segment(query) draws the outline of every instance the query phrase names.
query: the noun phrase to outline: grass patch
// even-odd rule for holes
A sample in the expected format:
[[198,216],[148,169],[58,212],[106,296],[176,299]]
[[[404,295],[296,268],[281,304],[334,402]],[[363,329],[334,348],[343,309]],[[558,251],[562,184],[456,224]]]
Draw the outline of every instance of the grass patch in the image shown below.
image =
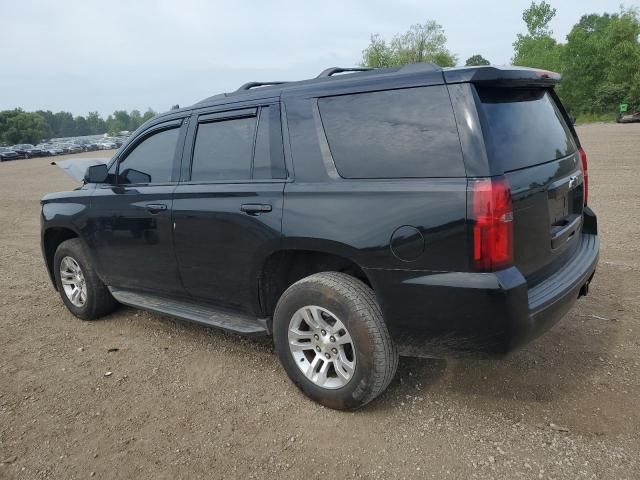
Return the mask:
[[583,114],[579,114],[576,119],[576,124],[578,125],[597,122],[615,122],[616,117],[616,113],[585,113]]

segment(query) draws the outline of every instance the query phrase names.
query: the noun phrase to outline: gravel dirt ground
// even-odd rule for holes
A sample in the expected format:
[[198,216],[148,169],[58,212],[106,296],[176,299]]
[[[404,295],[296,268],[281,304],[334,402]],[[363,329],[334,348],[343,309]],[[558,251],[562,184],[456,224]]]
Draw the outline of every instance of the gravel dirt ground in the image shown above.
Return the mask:
[[592,124],[578,129],[589,158],[590,203],[598,214],[602,245],[600,264],[589,296],[580,300],[568,316],[543,337],[502,361],[401,359],[398,375],[384,395],[356,414],[331,411],[309,401],[287,380],[268,339],[247,339],[125,307],[101,321],[83,322],[71,316],[50,284],[39,251],[39,198],[46,192],[74,188],[74,182],[46,158],[0,163],[0,444],[0,478],[350,478],[544,478],[640,478],[640,223],[636,212],[640,203],[640,125]]

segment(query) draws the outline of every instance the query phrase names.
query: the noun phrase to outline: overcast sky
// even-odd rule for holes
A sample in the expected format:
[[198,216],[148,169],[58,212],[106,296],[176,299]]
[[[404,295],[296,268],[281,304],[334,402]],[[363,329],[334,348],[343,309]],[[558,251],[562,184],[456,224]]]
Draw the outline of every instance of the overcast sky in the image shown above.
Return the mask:
[[[520,16],[531,0],[445,0],[279,1],[134,0],[69,0],[59,1],[0,0],[0,110],[10,108],[65,110],[77,115],[94,110],[106,115],[116,109],[168,110],[172,104],[188,105],[213,94],[234,89],[246,81],[303,79],[314,76],[328,66],[353,66],[359,61],[372,33],[378,33],[388,39],[412,25],[432,18],[443,26],[448,39],[448,48],[458,56],[460,64],[477,52],[496,64],[509,63],[516,34],[525,30]],[[558,12],[551,24],[556,38],[561,41],[583,14],[617,11],[621,0],[550,0]],[[640,5],[640,0],[626,0],[625,6]]]

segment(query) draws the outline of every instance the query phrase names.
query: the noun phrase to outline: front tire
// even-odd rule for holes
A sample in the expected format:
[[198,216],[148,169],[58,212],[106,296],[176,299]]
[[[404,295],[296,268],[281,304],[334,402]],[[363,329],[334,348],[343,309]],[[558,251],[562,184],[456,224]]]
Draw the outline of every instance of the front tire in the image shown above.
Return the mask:
[[111,312],[117,307],[117,303],[95,272],[82,243],[77,237],[65,241],[60,244],[55,252],[53,265],[56,284],[59,293],[66,307],[77,317],[83,320],[93,320],[101,317]]
[[336,272],[323,272],[306,277],[289,287],[280,298],[274,313],[273,333],[276,352],[289,377],[300,390],[315,401],[330,408],[342,410],[355,410],[367,404],[384,391],[395,375],[398,362],[398,353],[387,329],[373,290],[361,281],[347,274]]

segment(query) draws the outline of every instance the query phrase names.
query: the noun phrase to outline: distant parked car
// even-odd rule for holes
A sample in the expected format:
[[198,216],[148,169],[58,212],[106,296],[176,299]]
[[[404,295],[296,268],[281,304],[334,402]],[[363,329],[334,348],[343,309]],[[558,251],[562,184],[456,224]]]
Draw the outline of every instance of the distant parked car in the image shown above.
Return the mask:
[[80,145],[75,144],[71,143],[67,143],[69,144],[65,144],[65,146],[68,151],[68,153],[79,153],[84,151],[82,146]]
[[33,144],[19,144],[11,147],[10,148],[17,153],[20,158],[30,158],[35,156],[39,156],[41,154],[40,150],[36,149]]
[[116,143],[110,139],[106,139],[99,141],[98,145],[99,145],[101,150],[105,150],[114,149],[118,148]]
[[60,150],[61,150],[62,154],[67,154],[72,152],[67,144],[57,143],[53,145],[55,146],[54,147]]
[[61,155],[65,153],[63,149],[51,144],[42,144],[37,146],[42,151],[42,155],[45,156],[52,156]]
[[82,145],[83,149],[83,151],[87,152],[90,151],[96,151],[100,150],[100,148],[98,144],[94,142],[89,142],[91,143],[86,143]]
[[13,150],[7,147],[0,147],[0,161],[5,161],[14,160],[20,158],[19,154]]
[[71,142],[71,143],[80,147],[81,147],[83,152],[92,151],[98,150],[99,149],[96,144],[86,139],[77,139]]
[[38,157],[43,156],[42,151],[41,149],[35,146],[33,148],[29,149],[28,150],[28,156],[31,157]]

